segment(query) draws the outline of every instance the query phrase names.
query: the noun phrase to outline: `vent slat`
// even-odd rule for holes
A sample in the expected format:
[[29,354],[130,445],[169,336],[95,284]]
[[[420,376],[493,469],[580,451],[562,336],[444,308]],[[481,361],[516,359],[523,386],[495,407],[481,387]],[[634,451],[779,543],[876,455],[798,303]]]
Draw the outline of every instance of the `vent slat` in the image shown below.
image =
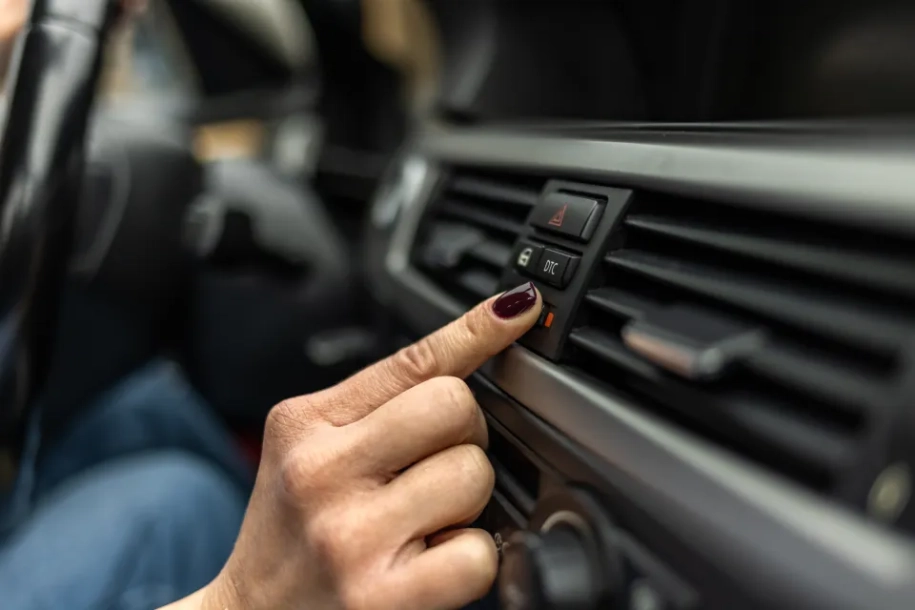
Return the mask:
[[[849,458],[849,438],[847,434],[823,426],[819,422],[775,403],[756,396],[737,393],[717,394],[711,391],[702,391],[668,378],[651,364],[639,361],[639,357],[631,355],[620,341],[597,329],[584,328],[573,331],[569,338],[572,344],[615,366],[625,362],[625,369],[643,378],[639,386],[655,399],[667,403],[672,395],[680,395],[678,414],[689,419],[704,423],[724,434],[739,445],[750,443],[759,448],[768,447],[801,462],[832,471],[842,466]],[[603,380],[612,385],[620,383],[611,368]]]
[[450,200],[445,202],[441,209],[441,215],[453,218],[460,219],[481,227],[505,233],[517,235],[521,232],[522,227],[521,223],[480,208],[463,206],[455,200]]
[[731,397],[727,406],[734,418],[759,436],[767,450],[783,453],[804,464],[811,464],[833,473],[848,465],[853,458],[855,448],[853,438],[846,434],[837,433],[813,418],[801,418],[788,408],[782,407],[777,409],[751,395]]
[[[755,373],[773,381],[851,409],[860,409],[865,405],[886,400],[886,378],[872,376],[869,371],[835,362],[830,362],[828,355],[817,353],[802,346],[793,346],[777,340],[772,340],[745,362],[744,366]],[[651,309],[659,305],[655,302],[618,289],[604,287],[591,291],[586,297],[586,302],[601,310],[628,320],[639,318]]]
[[536,204],[539,196],[539,190],[530,190],[508,184],[499,183],[495,181],[472,177],[458,177],[450,184],[450,191],[473,197],[477,197],[501,203],[508,203],[532,209]]
[[569,340],[572,344],[597,356],[602,360],[641,376],[648,380],[661,381],[661,373],[659,369],[633,353],[618,339],[599,329],[586,327],[581,329],[574,329],[569,336]]
[[632,215],[626,221],[626,225],[643,231],[710,248],[723,252],[738,254],[774,264],[861,285],[915,296],[915,265],[861,252],[844,251],[839,248],[840,244],[820,244],[796,241],[777,236],[751,233],[744,229],[736,229],[649,215]]
[[831,363],[818,355],[809,353],[802,349],[784,345],[770,344],[747,360],[745,365],[749,370],[770,380],[813,395],[824,401],[853,412],[867,409],[869,405],[876,404],[886,400],[888,383],[884,380],[875,379],[861,371]]
[[[645,406],[725,447],[826,493],[841,489],[886,421],[905,403],[904,386],[911,377],[912,349],[915,339],[915,245],[911,241],[835,223],[658,192],[639,191],[580,310],[564,356],[569,365],[643,401]],[[663,361],[664,349],[722,364],[711,375],[693,377]],[[654,352],[638,353],[622,340],[633,319],[655,339]],[[713,332],[719,319],[733,322],[734,332]],[[740,328],[752,329],[754,343],[741,343]]]
[[654,302],[615,288],[604,287],[589,292],[586,296],[586,301],[603,311],[630,319],[637,318],[655,306]]
[[511,247],[501,243],[487,240],[476,245],[468,252],[468,256],[497,268],[501,269],[507,266],[511,258],[512,251]]
[[499,277],[483,271],[476,269],[461,272],[456,279],[460,286],[481,300],[489,297],[498,292],[499,284]]
[[546,180],[537,177],[518,174],[503,174],[485,170],[453,169],[438,191],[437,199],[428,204],[428,215],[423,220],[417,233],[416,245],[411,254],[411,261],[446,293],[468,307],[498,292],[503,271],[509,267],[513,248]]
[[808,330],[819,333],[830,339],[849,343],[884,356],[893,355],[898,347],[903,320],[880,314],[873,308],[826,298],[811,292],[805,287],[787,287],[781,283],[729,273],[703,265],[676,260],[651,253],[633,250],[621,250],[610,254],[606,260],[610,265],[634,272],[688,292],[724,302],[742,309]]
[[634,355],[616,338],[598,329],[585,327],[571,332],[569,339],[572,344],[611,365],[601,380],[613,385],[625,385],[613,367],[620,367],[639,378],[635,386],[656,400],[676,407],[680,416],[702,423],[728,436],[737,447],[751,444],[761,449],[767,448],[819,469],[833,471],[845,465],[850,457],[850,436],[804,414],[795,412],[785,405],[750,394],[738,392],[718,392],[698,389],[668,377],[657,368]]

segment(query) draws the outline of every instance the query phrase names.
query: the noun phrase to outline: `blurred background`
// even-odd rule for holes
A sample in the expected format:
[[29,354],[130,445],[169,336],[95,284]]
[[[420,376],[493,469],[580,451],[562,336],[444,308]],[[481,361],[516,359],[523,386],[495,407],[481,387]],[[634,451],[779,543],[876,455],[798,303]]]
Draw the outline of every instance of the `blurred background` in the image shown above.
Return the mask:
[[[438,43],[431,15],[422,0],[348,0],[343,2],[208,0],[183,4],[152,0],[140,18],[121,28],[108,53],[103,96],[111,105],[143,102],[175,110],[195,107],[200,116],[213,119],[195,133],[195,151],[204,160],[241,156],[265,158],[291,174],[314,171],[325,128],[319,116],[331,110],[353,122],[353,106],[359,107],[360,125],[335,126],[330,138],[334,148],[325,152],[324,164],[367,176],[374,174],[404,137],[406,116],[422,114],[432,102],[438,71]],[[312,25],[312,18],[321,26],[324,58]],[[323,75],[324,96],[334,96],[315,108]],[[348,82],[347,96],[333,90],[337,80]],[[207,27],[187,38],[186,32],[197,25]]]
[[[151,0],[138,17],[117,28],[106,50],[85,195],[80,206],[80,235],[44,402],[50,429],[65,429],[80,405],[162,349],[189,373],[196,387],[235,426],[257,437],[267,408],[281,398],[325,387],[390,349],[361,280],[362,244],[368,202],[410,127],[429,112],[438,72],[438,42],[427,5],[417,0],[307,0],[205,0],[186,2]],[[126,189],[131,191],[122,206],[118,199]]]
[[[510,125],[585,134],[611,125],[651,133],[651,126],[689,126],[817,121],[819,126],[841,120],[845,127],[909,116],[915,100],[915,55],[911,51],[915,12],[909,3],[808,2],[798,11],[789,3],[714,1],[699,6],[677,0],[547,2],[499,0],[150,0],[139,17],[119,28],[107,49],[85,198],[80,204],[80,236],[48,393],[50,418],[66,424],[65,413],[162,349],[179,361],[208,400],[237,424],[259,426],[267,407],[281,398],[326,386],[403,342],[401,327],[379,309],[369,288],[378,270],[366,257],[369,204],[397,165],[401,150],[417,132],[457,126]],[[99,357],[74,363],[87,344]]]

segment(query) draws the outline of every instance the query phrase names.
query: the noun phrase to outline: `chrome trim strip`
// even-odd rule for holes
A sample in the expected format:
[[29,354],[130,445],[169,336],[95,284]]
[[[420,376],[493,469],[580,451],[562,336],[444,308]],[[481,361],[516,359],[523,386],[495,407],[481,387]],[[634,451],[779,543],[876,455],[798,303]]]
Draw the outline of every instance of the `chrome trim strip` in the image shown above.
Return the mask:
[[512,167],[549,174],[588,176],[619,186],[647,188],[785,211],[878,226],[886,230],[915,232],[915,149],[890,139],[863,135],[828,138],[812,135],[713,132],[703,133],[632,133],[617,141],[547,135],[529,135],[507,131],[434,129],[417,139],[421,151],[437,160],[488,166]]
[[410,266],[410,253],[425,207],[441,176],[441,171],[439,167],[431,163],[422,178],[422,182],[411,189],[410,196],[404,201],[400,211],[401,215],[392,237],[386,260],[386,268],[391,275],[396,277],[414,294],[421,294],[437,308],[451,317],[456,318],[464,312],[464,308],[456,301],[438,289]]

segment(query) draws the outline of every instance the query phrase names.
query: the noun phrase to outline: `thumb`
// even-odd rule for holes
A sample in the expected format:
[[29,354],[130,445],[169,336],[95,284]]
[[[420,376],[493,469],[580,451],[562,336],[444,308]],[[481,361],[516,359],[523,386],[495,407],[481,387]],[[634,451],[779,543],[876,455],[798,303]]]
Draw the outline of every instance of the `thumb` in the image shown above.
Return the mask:
[[539,293],[532,282],[528,282],[480,304],[453,322],[357,374],[336,386],[310,397],[309,403],[314,406],[320,405],[321,416],[335,425],[344,425],[360,419],[378,407],[412,387],[435,377],[450,376],[465,378],[489,359],[513,343],[535,324],[540,314],[542,301]]

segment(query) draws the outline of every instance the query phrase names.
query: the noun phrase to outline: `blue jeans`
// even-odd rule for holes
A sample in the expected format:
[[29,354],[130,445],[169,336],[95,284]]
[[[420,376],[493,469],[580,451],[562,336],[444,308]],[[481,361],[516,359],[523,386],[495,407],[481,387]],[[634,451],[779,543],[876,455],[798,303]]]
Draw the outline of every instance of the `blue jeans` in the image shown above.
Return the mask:
[[0,500],[0,606],[5,610],[71,609],[76,610],[143,610],[156,608],[194,592],[216,576],[230,553],[242,519],[252,474],[226,431],[186,383],[175,366],[159,362],[142,369],[109,392],[51,447],[40,448],[38,429],[34,427],[14,489]]

